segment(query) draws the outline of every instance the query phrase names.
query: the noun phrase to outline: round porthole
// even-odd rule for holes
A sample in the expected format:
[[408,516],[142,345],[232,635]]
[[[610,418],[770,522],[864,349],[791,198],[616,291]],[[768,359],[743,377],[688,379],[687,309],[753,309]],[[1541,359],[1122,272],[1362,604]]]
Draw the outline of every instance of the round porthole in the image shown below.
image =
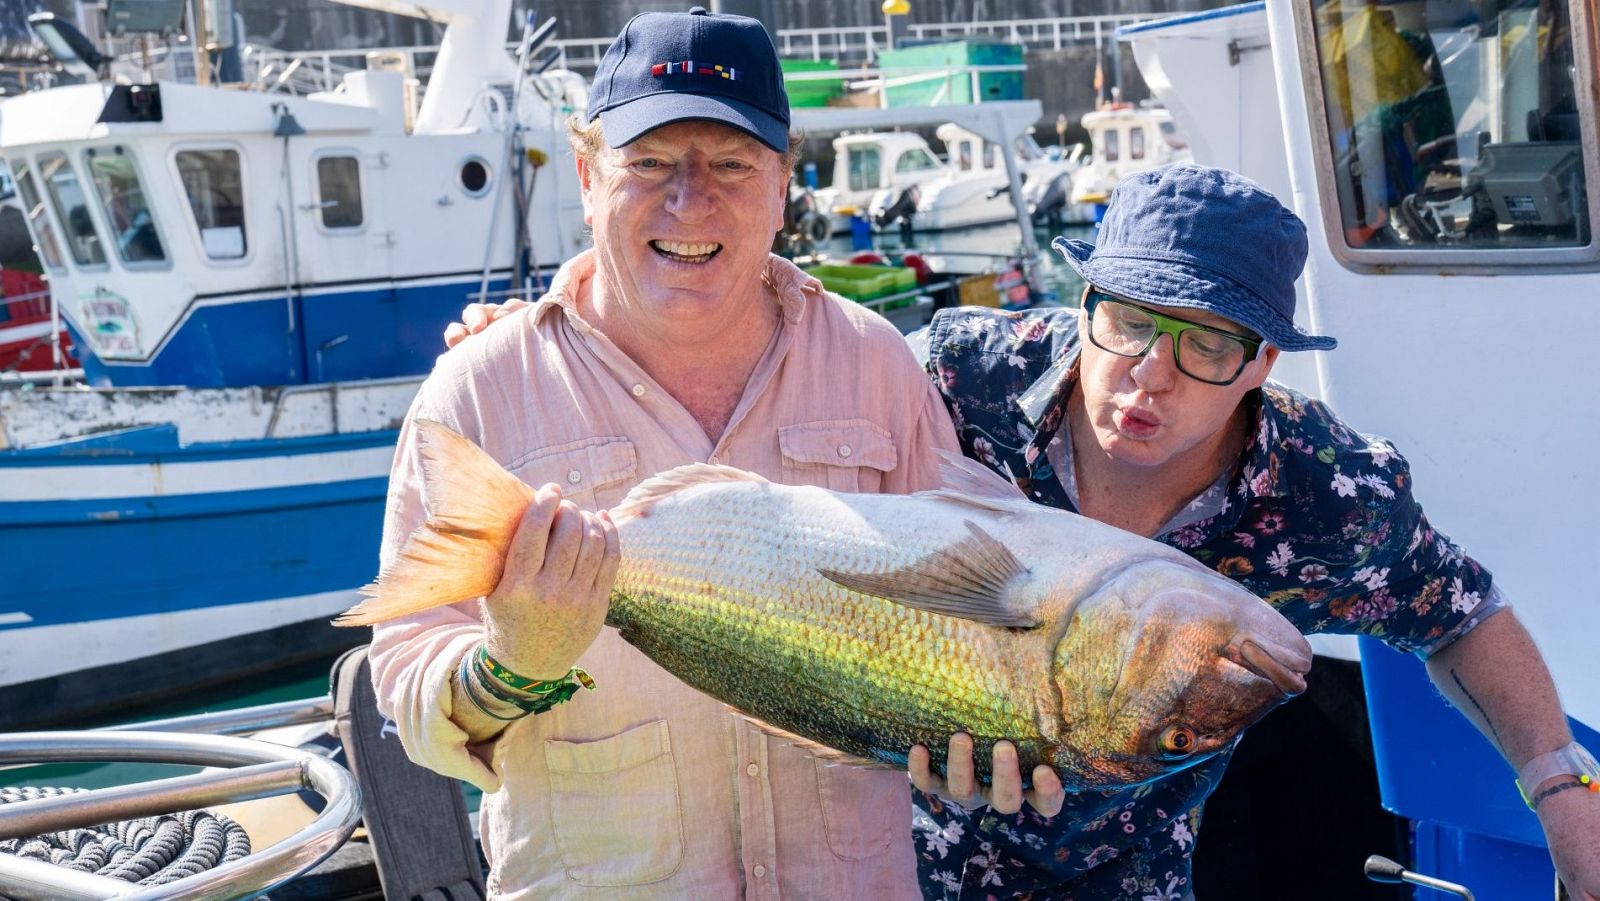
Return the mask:
[[490,185],[491,175],[487,162],[480,157],[471,157],[462,163],[458,175],[458,179],[462,188],[469,196],[476,197],[484,196]]

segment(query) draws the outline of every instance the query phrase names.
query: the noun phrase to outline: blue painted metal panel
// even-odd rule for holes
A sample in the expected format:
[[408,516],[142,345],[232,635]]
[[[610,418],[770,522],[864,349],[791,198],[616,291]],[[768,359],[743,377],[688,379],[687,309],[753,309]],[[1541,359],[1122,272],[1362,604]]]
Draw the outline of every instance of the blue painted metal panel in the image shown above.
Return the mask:
[[[46,467],[138,463],[177,463],[236,460],[321,453],[394,445],[398,436],[397,429],[331,435],[215,442],[179,446],[175,445],[169,450],[130,448],[128,454],[115,460],[98,460],[91,456],[63,454],[62,448],[74,446],[67,443],[17,449],[0,450],[0,466]],[[158,434],[172,426],[161,424],[128,431],[149,431]]]
[[234,494],[233,505],[191,515],[80,521],[72,524],[0,526],[0,547],[7,549],[6,612],[19,611],[33,617],[30,624],[0,627],[10,640],[24,640],[29,627],[153,614],[357,588],[376,576],[387,480],[374,479],[344,484],[344,491],[318,486],[270,491],[274,504],[248,504]]
[[[1514,784],[1514,774],[1495,748],[1435,690],[1420,659],[1395,652],[1375,640],[1362,638],[1361,655],[1380,785],[1385,808],[1417,822],[1418,871],[1467,885],[1481,897],[1548,901],[1552,894],[1553,875],[1538,820],[1522,800]],[[1600,733],[1584,723],[1570,721],[1576,738],[1590,747],[1600,747]]]
[[[458,319],[470,296],[479,291],[479,276],[436,284],[370,283],[295,298],[291,331],[290,305],[281,297],[223,302],[216,297],[192,309],[166,340],[159,353],[147,363],[125,364],[100,360],[91,353],[82,360],[86,378],[91,385],[221,387],[284,385],[426,374],[444,348],[441,336],[445,327]],[[510,283],[504,276],[489,281],[489,292],[505,291]],[[73,332],[77,347],[89,348]]]

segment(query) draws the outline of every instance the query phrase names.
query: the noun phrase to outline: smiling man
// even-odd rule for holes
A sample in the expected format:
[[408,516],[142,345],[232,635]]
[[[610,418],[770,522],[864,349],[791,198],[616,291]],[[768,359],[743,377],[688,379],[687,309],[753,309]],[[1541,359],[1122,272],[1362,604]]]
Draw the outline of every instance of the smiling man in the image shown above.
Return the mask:
[[482,602],[434,611],[376,629],[371,657],[379,697],[415,761],[484,788],[482,844],[491,866],[489,893],[502,898],[917,898],[905,774],[834,766],[765,733],[662,670],[602,624],[617,563],[616,531],[604,514],[640,480],[690,462],[730,464],[784,483],[862,492],[908,492],[936,485],[939,450],[955,450],[955,436],[943,406],[900,335],[882,318],[824,292],[819,283],[768,250],[781,222],[794,153],[777,55],[758,21],[695,10],[685,14],[645,13],[631,20],[600,63],[586,117],[569,124],[594,248],[566,263],[546,296],[507,315],[502,326],[443,355],[409,413],[393,468],[382,554],[385,565],[425,515],[416,420],[437,420],[466,435],[538,491],[518,531],[507,578]]

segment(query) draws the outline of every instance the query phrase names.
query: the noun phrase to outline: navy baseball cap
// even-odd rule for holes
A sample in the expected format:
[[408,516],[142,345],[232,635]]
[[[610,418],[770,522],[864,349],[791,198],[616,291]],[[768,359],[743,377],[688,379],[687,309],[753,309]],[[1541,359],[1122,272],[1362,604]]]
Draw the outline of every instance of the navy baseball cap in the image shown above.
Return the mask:
[[787,153],[790,111],[777,52],[760,21],[744,16],[711,13],[699,6],[686,13],[641,13],[629,21],[603,56],[590,89],[587,122],[600,118],[606,143],[613,148],[627,145],[653,129],[681,121],[713,121],[735,127],[780,153]]
[[1297,297],[1294,286],[1308,255],[1305,223],[1257,183],[1228,170],[1181,163],[1135,174],[1117,184],[1102,220],[1096,244],[1058,237],[1051,244],[1085,280],[1098,289],[1132,300],[1163,306],[1207,310],[1248,328],[1284,351],[1333,349],[1336,339],[1304,333],[1293,322]]

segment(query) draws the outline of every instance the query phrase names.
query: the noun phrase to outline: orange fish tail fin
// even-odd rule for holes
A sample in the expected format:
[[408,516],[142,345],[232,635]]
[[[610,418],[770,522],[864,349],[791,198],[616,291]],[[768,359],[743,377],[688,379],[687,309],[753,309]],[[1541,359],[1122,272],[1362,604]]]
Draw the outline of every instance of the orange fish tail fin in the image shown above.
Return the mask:
[[425,495],[429,513],[426,523],[409,536],[398,555],[373,583],[361,589],[366,599],[334,620],[339,626],[366,626],[489,594],[500,581],[508,548],[534,492],[472,442],[439,423],[417,420]]

